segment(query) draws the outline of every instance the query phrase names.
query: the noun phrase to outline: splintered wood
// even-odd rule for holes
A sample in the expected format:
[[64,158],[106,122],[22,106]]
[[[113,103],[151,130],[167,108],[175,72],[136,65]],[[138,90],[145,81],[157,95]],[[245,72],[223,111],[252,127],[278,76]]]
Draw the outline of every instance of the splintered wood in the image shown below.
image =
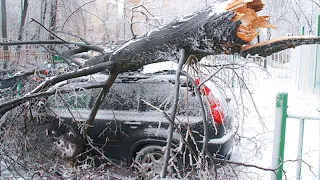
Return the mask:
[[226,8],[228,11],[237,13],[236,14],[232,21],[236,21],[240,20],[242,22],[238,29],[237,34],[238,37],[247,42],[251,42],[259,33],[259,28],[274,28],[276,27],[270,24],[269,25],[269,20],[268,20],[270,16],[259,16],[258,17],[257,12],[263,9],[264,5],[261,0],[235,0],[229,4]]

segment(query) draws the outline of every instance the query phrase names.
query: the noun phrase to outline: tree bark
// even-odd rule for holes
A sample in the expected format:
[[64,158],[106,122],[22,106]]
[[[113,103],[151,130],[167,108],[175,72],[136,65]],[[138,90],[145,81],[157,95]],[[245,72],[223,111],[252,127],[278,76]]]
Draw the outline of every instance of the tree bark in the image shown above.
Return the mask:
[[[23,4],[21,16],[20,22],[20,26],[18,36],[18,41],[21,41],[23,37],[23,33],[25,26],[25,22],[27,14],[28,4],[28,0],[24,0],[23,2],[24,2]],[[21,47],[22,46],[18,46],[17,49],[19,50]]]
[[[41,0],[41,4],[40,19],[40,23],[43,25],[45,25],[46,16],[48,3],[47,0]],[[43,31],[41,26],[39,26],[39,31],[38,29],[39,33],[39,39],[43,38],[44,36],[45,38],[44,32],[45,31]]]
[[253,45],[243,46],[241,51],[240,54],[244,57],[245,57],[249,54],[254,55],[258,54],[257,55],[265,57],[273,54],[273,53],[281,51],[290,48],[294,48],[301,45],[312,44],[320,44],[320,37],[300,36],[286,36],[279,38],[263,42]]
[[[51,6],[50,13],[50,20],[49,27],[50,31],[55,31],[56,29],[56,24],[57,12],[57,8],[58,0],[52,0],[50,6],[51,4],[50,8]],[[49,37],[50,40],[53,40],[54,38],[55,37],[50,34]]]
[[[137,39],[128,42],[122,46],[105,55],[104,57],[104,61],[112,61],[119,64],[121,73],[130,69],[135,69],[144,65],[156,62],[180,59],[177,50],[180,48],[184,48],[188,54],[192,54],[196,56],[200,59],[206,55],[210,55],[226,53],[232,54],[240,51],[241,45],[247,43],[235,35],[240,24],[240,21],[232,22],[232,20],[235,14],[231,12],[227,12],[219,14],[214,13],[215,9],[209,8],[195,14],[178,19],[166,26],[150,32],[146,35]],[[96,60],[86,61],[86,65],[92,65],[100,62]]]
[[[6,0],[1,0],[1,18],[2,16],[1,20],[2,28],[1,26],[2,32],[2,37],[4,41],[7,41],[8,36],[7,33],[7,19],[6,4]],[[9,59],[9,51],[8,53],[9,47],[5,45],[4,47],[3,45],[4,55],[4,62],[3,69],[6,69],[7,67],[7,63]]]
[[[108,93],[111,87],[116,79],[118,75],[118,73],[116,69],[116,67],[113,67],[108,78],[103,86],[103,87],[97,98],[95,104],[94,102],[94,107],[92,109],[88,119],[87,118],[87,122],[86,122],[88,126],[86,127],[88,127],[92,126],[97,113],[101,105],[105,98],[105,97]],[[87,131],[88,129],[84,129]],[[89,129],[90,130],[90,127]]]

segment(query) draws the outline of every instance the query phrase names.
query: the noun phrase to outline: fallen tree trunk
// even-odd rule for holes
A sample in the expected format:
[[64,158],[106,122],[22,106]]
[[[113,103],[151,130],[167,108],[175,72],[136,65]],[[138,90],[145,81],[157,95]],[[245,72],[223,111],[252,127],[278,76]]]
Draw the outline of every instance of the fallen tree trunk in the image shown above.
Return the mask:
[[240,52],[240,46],[247,43],[237,36],[237,31],[242,21],[235,21],[231,20],[236,16],[236,13],[225,11],[227,12],[219,13],[216,7],[211,7],[204,10],[188,16],[177,19],[168,25],[152,31],[140,38],[131,40],[103,56],[103,58],[90,60],[86,62],[86,65],[91,65],[99,63],[102,61],[113,61],[119,65],[119,71],[124,72],[148,64],[156,62],[172,60],[176,61],[178,58],[178,48],[184,48],[188,54],[192,54],[196,56],[200,59],[208,55],[223,54],[232,54]]
[[187,54],[193,54],[200,60],[207,55],[230,54],[239,54],[244,57],[250,54],[254,55],[267,56],[282,50],[306,44],[313,44],[320,43],[320,37],[307,37],[303,36],[297,37],[286,37],[253,45],[248,45],[252,39],[258,35],[258,28],[265,27],[274,28],[267,21],[268,16],[257,16],[256,13],[262,9],[263,5],[261,0],[242,1],[243,0],[229,0],[195,13],[175,20],[171,23],[165,26],[152,31],[140,38],[131,40],[121,46],[110,51],[104,55],[89,60],[84,64],[88,66],[107,61],[112,61],[118,65],[120,73],[130,70],[134,70],[144,65],[157,62],[170,60],[177,61],[178,57],[178,49],[182,48],[186,50]]
[[227,0],[215,4],[207,9],[179,18],[167,25],[151,31],[144,36],[139,38],[130,40],[124,44],[112,49],[103,51],[101,47],[63,41],[38,41],[16,42],[6,42],[0,43],[0,45],[43,44],[71,44],[78,45],[79,48],[61,53],[70,56],[90,50],[98,51],[103,54],[86,61],[84,66],[89,67],[103,62],[112,61],[119,67],[117,71],[122,72],[131,70],[135,70],[147,64],[164,61],[179,59],[178,54],[178,49],[182,48],[186,50],[187,54],[194,54],[199,60],[207,55],[228,54],[239,54],[245,57],[249,54],[255,55],[266,56],[284,49],[306,44],[313,44],[320,43],[320,37],[287,37],[261,43],[254,45],[248,45],[254,37],[258,36],[258,29],[266,27],[271,28],[275,27],[267,23],[268,16],[258,16],[257,12],[261,10],[264,6],[261,0],[251,0],[247,1],[241,0]]

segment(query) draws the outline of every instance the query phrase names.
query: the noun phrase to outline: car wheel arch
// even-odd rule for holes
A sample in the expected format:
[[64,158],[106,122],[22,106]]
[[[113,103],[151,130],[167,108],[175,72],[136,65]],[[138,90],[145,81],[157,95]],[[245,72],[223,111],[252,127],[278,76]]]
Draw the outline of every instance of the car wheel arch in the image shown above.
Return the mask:
[[135,153],[139,151],[144,147],[150,145],[157,145],[164,146],[166,145],[166,141],[165,140],[157,139],[142,139],[144,140],[140,140],[134,143],[130,148],[130,150],[128,156],[128,163],[131,164],[136,155]]
[[[128,156],[128,164],[130,164],[132,163],[134,158],[135,158],[137,152],[138,152],[143,148],[147,146],[153,145],[164,146],[162,147],[166,146],[167,143],[166,140],[162,139],[143,139],[145,140],[140,140],[136,142],[131,146]],[[172,146],[174,147],[178,146],[174,143],[172,143]]]

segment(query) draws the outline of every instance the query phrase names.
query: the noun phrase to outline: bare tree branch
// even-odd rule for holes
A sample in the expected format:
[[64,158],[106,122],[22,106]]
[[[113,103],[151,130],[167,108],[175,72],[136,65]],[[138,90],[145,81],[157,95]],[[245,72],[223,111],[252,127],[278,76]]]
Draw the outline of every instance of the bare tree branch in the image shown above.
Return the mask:
[[0,42],[0,46],[4,46],[21,45],[27,45],[31,44],[35,45],[48,44],[69,44],[76,45],[80,47],[82,47],[87,49],[89,49],[85,51],[91,50],[96,51],[102,53],[104,53],[104,48],[102,48],[98,46],[91,45],[87,45],[82,43],[74,42],[70,42],[55,40],[46,40],[42,41],[14,41],[4,42]]
[[87,2],[83,4],[80,6],[67,17],[61,28],[61,30],[63,30],[65,26],[65,25],[68,21],[71,16],[83,7],[88,4],[95,2],[97,0],[94,0]]
[[79,39],[85,43],[85,44],[90,45],[91,43],[87,40],[80,36],[72,33],[70,32],[59,31],[55,31],[55,33],[59,33],[68,35]]
[[277,52],[290,48],[294,48],[301,45],[314,44],[320,44],[320,37],[304,36],[284,36],[286,37],[282,37],[264,42],[252,45],[244,46],[242,48],[242,52],[239,53],[244,57],[245,57],[249,54],[253,55],[257,54],[261,56],[265,57]]
[[169,126],[169,133],[167,139],[167,143],[165,152],[164,157],[164,163],[161,172],[161,176],[162,178],[166,177],[168,164],[170,157],[171,151],[171,147],[173,136],[174,126],[174,122],[178,105],[179,98],[180,80],[180,74],[181,74],[180,70],[181,70],[183,65],[186,61],[187,58],[186,53],[184,49],[180,49],[180,53],[181,57],[180,58],[178,67],[176,72],[175,89],[175,94],[171,116],[171,120]]
[[320,3],[315,1],[316,0],[309,0],[312,1],[314,3],[320,8]]
[[0,42],[0,46],[7,46],[18,45],[22,45],[37,44],[35,45],[42,44],[72,44],[69,42],[54,40],[46,40],[44,41],[14,41],[4,42]]
[[34,22],[38,24],[48,32],[55,37],[60,40],[64,42],[66,41],[56,35],[54,34],[56,33],[54,33],[48,29],[46,27],[36,20],[32,18],[31,19],[32,21],[30,22]]
[[[29,95],[38,93],[41,91],[45,90],[49,87],[54,85],[55,84],[63,81],[69,79],[75,78],[92,74],[103,71],[109,69],[113,68],[113,62],[107,62],[105,63],[101,63],[97,65],[87,68],[77,70],[73,72],[71,72],[56,76],[46,80],[30,92],[24,97],[28,97]],[[23,96],[22,98],[18,98],[8,102],[5,102],[0,104],[0,117],[1,117],[8,111],[16,107],[22,103],[25,102]]]
[[95,104],[94,102],[94,107],[92,109],[88,119],[87,118],[87,123],[89,126],[92,125],[96,115],[101,105],[114,82],[115,81],[118,74],[116,67],[113,67],[110,72],[110,74],[103,87],[103,88],[97,98]]

